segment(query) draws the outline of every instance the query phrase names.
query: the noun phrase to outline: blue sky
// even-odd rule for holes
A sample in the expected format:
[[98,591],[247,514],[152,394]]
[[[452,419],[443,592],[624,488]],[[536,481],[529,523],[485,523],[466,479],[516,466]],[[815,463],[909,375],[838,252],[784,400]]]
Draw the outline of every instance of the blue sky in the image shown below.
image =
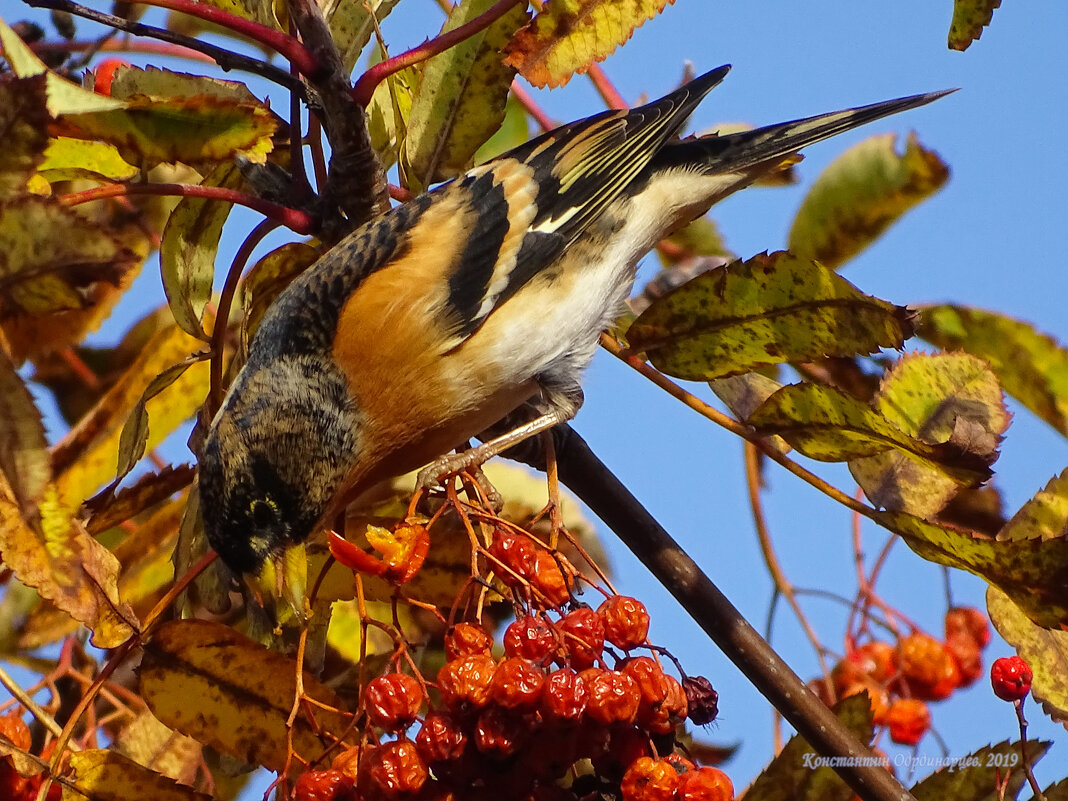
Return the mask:
[[[953,171],[942,193],[915,210],[843,272],[864,291],[903,305],[951,301],[1009,312],[1068,342],[1062,236],[1068,211],[1063,140],[1068,124],[1068,65],[1062,38],[1068,30],[1068,5],[1059,0],[1004,4],[979,42],[964,53],[950,52],[945,45],[952,0],[890,3],[678,0],[602,66],[626,98],[636,101],[674,88],[687,60],[700,72],[730,62],[735,69],[694,114],[693,129],[704,130],[723,120],[763,124],[924,91],[960,86],[961,91],[930,106],[879,123],[812,148],[800,168],[802,186],[785,189],[754,189],[732,198],[713,211],[731,248],[743,257],[784,247],[789,224],[807,186],[827,163],[848,145],[876,132],[915,130],[923,144],[938,151]],[[763,629],[772,587],[760,559],[745,496],[740,442],[665,397],[604,353],[591,368],[576,428],[759,629]],[[771,709],[638,565],[607,536],[620,590],[644,598],[653,610],[655,640],[673,650],[691,672],[707,674],[720,692],[721,717],[705,737],[743,746],[726,768],[741,789],[759,770],[771,754]],[[797,584],[853,595],[849,514],[776,467],[768,467],[767,518],[787,574]],[[1007,510],[1015,509],[1068,464],[1068,442],[1028,413],[1014,407],[1016,414],[996,467]],[[934,707],[934,720],[952,758],[1016,733],[1012,713],[982,682]],[[945,604],[940,571],[898,546],[880,585],[883,595],[937,636]],[[383,28],[395,52],[437,32],[442,15],[433,0],[405,0]],[[565,122],[603,107],[587,80],[579,76],[563,89],[536,95],[551,115]],[[788,613],[780,610],[772,642],[805,679],[815,674],[817,662]],[[1053,766],[1068,763],[1068,738],[1031,703],[1032,734],[1060,740],[1037,771],[1043,784],[1060,777]],[[804,602],[826,644],[840,649],[844,615],[825,600]],[[119,313],[132,320],[160,300],[158,274],[148,268]],[[983,584],[961,573],[950,579],[957,602],[982,605]],[[29,15],[14,0],[0,0],[0,12],[9,22]],[[849,474],[838,467],[816,469],[850,492]],[[918,755],[940,759],[942,750],[931,736],[919,744]],[[881,548],[883,533],[865,528],[869,553]],[[1011,651],[996,637],[987,660]],[[188,459],[184,445],[176,445],[174,459]],[[651,259],[641,275],[652,276],[656,261]]]

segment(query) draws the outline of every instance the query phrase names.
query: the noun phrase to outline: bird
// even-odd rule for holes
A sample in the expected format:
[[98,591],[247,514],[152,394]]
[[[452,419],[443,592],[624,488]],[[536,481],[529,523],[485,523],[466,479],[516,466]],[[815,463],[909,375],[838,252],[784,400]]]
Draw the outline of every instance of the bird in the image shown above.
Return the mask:
[[[700,75],[661,98],[629,110],[607,110],[550,131],[380,215],[352,231],[294,280],[268,309],[205,438],[197,469],[203,526],[209,543],[235,575],[256,575],[335,520],[355,496],[375,484],[432,463],[421,475],[422,483],[436,482],[574,417],[582,403],[581,375],[595,353],[600,334],[620,312],[634,282],[637,264],[661,239],[705,213],[714,203],[781,165],[805,146],[869,122],[932,102],[948,92],[920,94],[734,133],[684,138],[677,136],[695,108],[730,70],[729,64]],[[498,437],[483,433],[519,416],[522,421]],[[481,445],[448,456],[482,433]]]

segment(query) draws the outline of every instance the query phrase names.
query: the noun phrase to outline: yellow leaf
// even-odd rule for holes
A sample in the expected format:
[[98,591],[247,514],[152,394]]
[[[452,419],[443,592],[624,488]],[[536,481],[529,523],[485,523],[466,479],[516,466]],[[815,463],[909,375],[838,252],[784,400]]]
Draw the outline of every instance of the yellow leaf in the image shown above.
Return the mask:
[[602,61],[630,38],[634,30],[661,12],[671,0],[553,0],[515,35],[505,51],[505,62],[517,68],[524,78],[537,87],[555,87],[565,84],[575,72],[584,73],[594,62]]
[[78,791],[93,801],[129,801],[133,799],[152,799],[156,801],[211,801],[211,796],[196,791],[191,787],[180,784],[112,750],[94,749],[69,754],[69,764],[74,773],[73,781]]
[[896,149],[896,134],[886,134],[872,137],[852,147],[832,162],[811,187],[796,215],[788,238],[788,250],[798,256],[819,261],[826,267],[836,268],[868,246],[907,211],[938,191],[949,178],[949,170],[935,152],[920,145],[913,133],[908,138],[904,153],[899,154]]
[[106,143],[74,139],[67,137],[58,137],[49,140],[44,159],[39,168],[40,173],[51,182],[64,181],[78,178],[107,179],[113,181],[124,181],[136,176],[140,170],[124,160],[114,146]]
[[132,635],[138,624],[132,609],[120,599],[117,585],[119,565],[114,556],[72,520],[69,508],[63,504],[55,487],[49,487],[39,508],[40,522],[31,522],[24,517],[14,499],[6,492],[0,492],[0,548],[6,565],[12,569],[20,580],[75,619],[93,630],[92,643],[101,648],[116,647]]
[[39,498],[51,476],[51,468],[43,424],[31,394],[7,357],[0,351],[0,481],[5,481],[16,504],[24,510],[29,509]]
[[148,644],[139,670],[140,690],[150,709],[162,723],[203,743],[252,764],[259,764],[278,772],[288,764],[287,743],[291,736],[293,752],[304,760],[315,761],[342,736],[359,738],[358,730],[336,694],[307,672],[302,678],[305,693],[313,702],[303,706],[289,730],[287,724],[295,699],[297,665],[293,659],[268,649],[225,625],[202,620],[184,620],[165,623],[157,629]]
[[328,24],[334,41],[340,53],[346,74],[350,73],[356,65],[360,55],[374,33],[376,21],[381,22],[397,4],[400,0],[318,0]]

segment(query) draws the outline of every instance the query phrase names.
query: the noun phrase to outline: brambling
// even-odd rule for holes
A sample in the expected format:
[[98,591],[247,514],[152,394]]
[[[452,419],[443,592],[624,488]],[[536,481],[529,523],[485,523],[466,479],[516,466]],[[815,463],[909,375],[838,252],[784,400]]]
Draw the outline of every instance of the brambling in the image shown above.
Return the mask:
[[[631,110],[609,110],[555,129],[396,208],[352,232],[286,288],[266,313],[241,368],[208,432],[199,463],[201,506],[207,539],[233,572],[250,575],[333,520],[358,493],[376,483],[433,462],[421,478],[428,483],[476,465],[531,436],[573,417],[583,401],[580,379],[595,350],[600,332],[613,321],[631,290],[638,261],[664,237],[706,212],[713,203],[754,181],[808,145],[885,116],[927,104],[945,92],[918,95],[726,135],[679,139],[676,135],[696,106],[728,73],[728,65],[702,75],[660,99]],[[531,410],[527,422],[460,455],[442,456],[520,410]]]

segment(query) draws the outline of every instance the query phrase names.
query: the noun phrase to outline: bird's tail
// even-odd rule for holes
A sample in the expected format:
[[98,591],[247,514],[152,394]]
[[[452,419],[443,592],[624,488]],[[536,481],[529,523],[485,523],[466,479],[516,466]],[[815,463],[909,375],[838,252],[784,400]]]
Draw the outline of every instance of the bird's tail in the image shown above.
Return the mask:
[[770,167],[807,146],[851,129],[894,114],[928,104],[956,90],[945,90],[900,98],[864,106],[828,113],[726,135],[712,135],[665,144],[650,165],[655,169],[668,169],[674,166],[696,169],[714,176],[729,172],[744,172],[764,166]]

